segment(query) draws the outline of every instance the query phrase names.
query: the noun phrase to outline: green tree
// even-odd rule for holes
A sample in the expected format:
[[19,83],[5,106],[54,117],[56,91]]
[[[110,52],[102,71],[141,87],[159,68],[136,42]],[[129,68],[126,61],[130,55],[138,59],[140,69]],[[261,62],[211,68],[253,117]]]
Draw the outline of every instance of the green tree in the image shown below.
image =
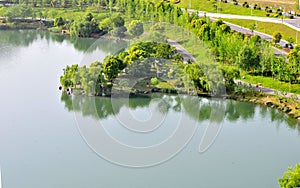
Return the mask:
[[87,13],[86,16],[76,20],[71,24],[70,28],[70,32],[71,36],[82,37],[89,37],[93,34],[100,33],[99,27],[97,21],[94,19],[92,14],[91,13]]
[[60,77],[60,82],[64,89],[68,88],[69,87],[73,87],[76,82],[76,74],[78,71],[78,65],[76,64],[77,65],[68,66],[67,65],[65,69],[63,69],[63,76]]
[[209,87],[208,88],[207,80],[202,69],[201,68],[197,63],[190,63],[192,64],[188,64],[184,67],[184,71],[187,75],[189,79],[193,82],[194,86],[198,89],[202,89],[204,91],[208,91]]
[[296,41],[291,37],[286,40],[290,43],[288,44],[292,44]]
[[240,78],[240,72],[237,68],[229,67],[225,67],[225,66],[221,68],[223,76],[224,77],[227,91],[232,91],[235,85],[234,79]]
[[56,27],[58,26],[62,26],[66,23],[65,22],[62,17],[57,17],[59,18],[55,18],[54,23],[55,28]]
[[254,71],[259,65],[259,60],[257,55],[256,57],[256,55],[251,47],[247,44],[245,44],[241,50],[240,50],[237,58],[236,65],[243,70],[248,71],[252,70],[251,71],[253,74],[254,72]]
[[294,167],[294,169],[291,167],[289,167],[287,172],[284,173],[283,177],[278,179],[278,182],[281,188],[293,188],[300,187],[300,163]]
[[277,43],[279,43],[282,37],[282,36],[280,32],[275,32],[273,35],[272,41],[276,44]]
[[128,26],[128,31],[132,36],[137,37],[138,37],[144,33],[144,29],[143,24],[140,20],[132,20]]
[[249,28],[250,28],[252,35],[254,34],[254,30],[258,27],[257,26],[254,22],[253,24],[251,24]]
[[122,27],[117,27],[112,30],[111,33],[113,36],[118,37],[120,38],[125,37],[125,33],[127,30],[128,29],[124,26],[120,26]]
[[125,22],[124,18],[119,14],[114,14],[111,19],[111,21],[113,25],[114,28],[119,27],[120,27],[124,26]]
[[153,86],[157,85],[159,82],[158,78],[156,77],[153,78],[152,77],[150,81]]
[[15,6],[10,6],[10,7],[6,9],[4,16],[6,17],[8,21],[12,21],[15,18],[20,18],[33,17],[33,10],[31,6],[21,5],[13,5]]
[[260,65],[262,76],[264,76],[265,72],[269,71],[271,70],[272,62],[274,61],[273,57],[274,59],[274,49],[268,44],[263,44],[262,49],[262,51],[260,61]]
[[103,64],[103,68],[104,72],[105,75],[108,80],[114,80],[112,79],[116,78],[120,71],[121,70],[125,68],[125,66],[122,60],[115,56],[107,56],[104,60]]
[[199,30],[198,33],[198,37],[202,40],[206,41],[210,40],[210,26],[207,24],[203,24]]
[[111,19],[110,18],[106,18],[102,20],[99,24],[99,28],[100,30],[111,31],[113,29],[113,25]]
[[54,9],[50,9],[47,13],[47,17],[49,17],[53,19],[57,16],[58,12]]

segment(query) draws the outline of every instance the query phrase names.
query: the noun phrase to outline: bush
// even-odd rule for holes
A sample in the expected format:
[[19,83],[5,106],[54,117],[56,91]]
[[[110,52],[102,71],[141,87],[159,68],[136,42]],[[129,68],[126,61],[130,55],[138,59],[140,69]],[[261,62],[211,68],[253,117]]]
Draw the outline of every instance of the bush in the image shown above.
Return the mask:
[[63,26],[65,23],[64,19],[61,17],[57,17],[59,18],[55,18],[54,22],[54,26],[56,27],[59,26]]
[[294,170],[293,171],[292,167],[289,167],[287,172],[285,172],[283,177],[278,179],[278,182],[281,188],[293,188],[300,187],[300,163],[295,166]]
[[52,27],[47,29],[50,30],[48,31],[55,33],[61,33],[61,29],[57,27]]
[[159,82],[158,78],[154,77],[153,79],[152,77],[150,81],[152,85],[157,85]]
[[279,16],[279,14],[274,14],[273,17],[278,18]]

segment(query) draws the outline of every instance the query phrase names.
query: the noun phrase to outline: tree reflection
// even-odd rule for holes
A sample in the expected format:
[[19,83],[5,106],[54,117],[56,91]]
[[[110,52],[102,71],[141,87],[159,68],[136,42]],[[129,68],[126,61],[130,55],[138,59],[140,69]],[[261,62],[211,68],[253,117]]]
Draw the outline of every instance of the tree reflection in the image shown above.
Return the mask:
[[74,48],[79,51],[88,52],[92,52],[98,49],[104,52],[109,53],[113,53],[119,50],[127,47],[128,45],[126,41],[117,40],[101,39],[100,40],[93,38],[72,38],[66,35],[56,34],[45,31],[27,30],[5,30],[0,32],[0,43],[4,43],[9,45],[16,46],[27,47],[34,42],[38,40],[46,40],[47,43],[51,42],[56,42],[61,43],[65,41],[73,44]]
[[235,121],[239,119],[247,120],[249,119],[253,119],[253,118],[255,114],[255,105],[250,103],[239,102],[230,100],[227,102],[226,115],[227,119],[230,121]]
[[182,112],[186,114],[191,118],[200,122],[204,121],[219,122],[226,120],[232,122],[240,120],[252,120],[258,112],[261,118],[270,118],[273,124],[287,124],[289,128],[296,129],[300,132],[300,127],[297,121],[289,117],[285,114],[274,109],[249,103],[237,102],[238,101],[215,99],[209,99],[193,96],[166,95],[160,94],[150,95],[146,95],[142,97],[130,97],[129,104],[126,98],[114,98],[114,107],[112,107],[111,98],[101,97],[71,96],[67,95],[63,93],[60,100],[65,104],[65,108],[70,111],[75,111],[79,112],[84,116],[90,116],[97,119],[103,119],[120,113],[120,109],[124,107],[129,109],[146,108],[152,103],[160,99],[156,109],[161,113],[166,114],[171,111],[178,113]]

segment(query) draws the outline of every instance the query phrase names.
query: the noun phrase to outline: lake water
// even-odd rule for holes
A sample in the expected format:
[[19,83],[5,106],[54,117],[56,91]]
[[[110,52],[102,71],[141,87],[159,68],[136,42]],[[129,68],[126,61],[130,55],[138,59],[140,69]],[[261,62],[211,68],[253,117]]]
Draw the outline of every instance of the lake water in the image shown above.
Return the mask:
[[[193,188],[254,188],[269,188],[278,187],[277,178],[282,176],[288,166],[293,166],[300,161],[300,128],[295,122],[276,110],[256,105],[226,100],[208,99],[185,96],[152,95],[142,98],[131,98],[129,102],[123,99],[113,99],[113,106],[110,98],[99,98],[62,95],[58,90],[60,76],[64,67],[69,64],[82,64],[102,59],[108,54],[123,49],[128,44],[118,41],[99,40],[94,46],[95,39],[84,39],[72,40],[65,37],[53,35],[46,32],[26,31],[0,31],[0,83],[1,89],[0,96],[1,100],[0,107],[1,116],[0,131],[0,161],[3,188],[51,188],[55,187],[66,188],[97,188],[101,187],[118,188],[151,188],[155,187],[166,188],[180,188],[184,187]],[[185,126],[195,126],[195,131],[192,138],[181,151],[165,162],[145,168],[135,168],[118,165],[104,156],[99,156],[101,152],[93,147],[92,139],[86,137],[86,127],[97,130],[102,126],[111,135],[120,142],[135,147],[146,147],[160,143],[170,137],[179,126],[180,122]],[[154,112],[164,120],[161,126],[146,133],[141,133],[125,128],[119,120],[128,112],[133,117],[141,122],[150,119]],[[212,123],[216,123],[222,125],[220,132],[208,150],[202,153],[198,152],[200,143],[207,127]],[[114,151],[112,147],[110,152],[115,152],[124,164],[131,159],[122,151]],[[101,142],[97,145],[100,149],[111,145]],[[152,156],[158,156],[164,151],[154,154]],[[151,159],[151,155],[143,157]]]

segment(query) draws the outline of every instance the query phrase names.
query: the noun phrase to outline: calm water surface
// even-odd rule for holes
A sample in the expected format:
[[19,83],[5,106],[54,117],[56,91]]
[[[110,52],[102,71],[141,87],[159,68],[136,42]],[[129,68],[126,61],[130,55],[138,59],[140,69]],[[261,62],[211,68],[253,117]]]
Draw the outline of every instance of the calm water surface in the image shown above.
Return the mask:
[[[0,31],[0,96],[1,100],[0,107],[1,116],[0,131],[0,164],[2,171],[2,178],[3,188],[51,188],[55,187],[68,188],[97,188],[101,187],[118,188],[151,188],[155,187],[166,188],[184,187],[193,188],[241,188],[267,188],[277,187],[277,178],[281,176],[288,166],[294,165],[300,161],[300,128],[295,122],[275,110],[251,104],[229,101],[224,101],[201,99],[186,96],[182,100],[178,100],[178,96],[153,96],[149,98],[133,98],[128,105],[120,98],[118,111],[111,110],[111,101],[107,98],[76,97],[64,96],[58,91],[59,79],[63,68],[69,64],[90,62],[103,59],[107,55],[125,47],[126,43],[104,40],[98,41],[96,45],[91,45],[96,41],[92,39],[83,39],[73,40],[60,36],[52,35],[46,32],[26,31]],[[181,111],[185,116],[198,122],[198,128],[193,138],[184,150],[167,162],[153,167],[137,169],[118,166],[107,161],[98,156],[86,143],[80,135],[74,114],[80,117],[100,121],[113,136],[119,140],[130,145],[139,146],[145,146],[158,143],[166,138],[176,127],[176,122]],[[115,116],[129,110],[137,117],[145,119],[149,116],[148,109],[158,99],[167,102],[160,105],[161,112],[165,117],[165,123],[158,129],[148,134],[140,134],[129,131],[119,124]],[[220,110],[224,114],[221,119],[215,119],[223,124],[222,129],[213,145],[204,153],[198,153],[199,143],[207,126],[211,120],[212,109]],[[93,112],[89,106],[96,103],[97,111]]]

